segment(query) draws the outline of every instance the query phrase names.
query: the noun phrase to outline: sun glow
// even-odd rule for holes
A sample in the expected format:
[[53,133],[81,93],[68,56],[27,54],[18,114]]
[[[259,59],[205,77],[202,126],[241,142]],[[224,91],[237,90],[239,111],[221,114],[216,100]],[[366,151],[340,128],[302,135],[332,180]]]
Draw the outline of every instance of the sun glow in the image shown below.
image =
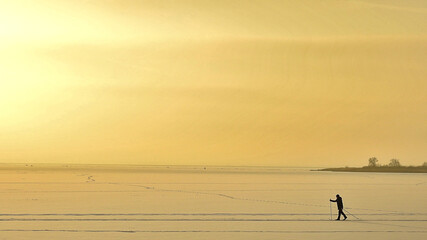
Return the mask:
[[175,164],[290,165],[352,164],[374,153],[388,157],[400,156],[415,164],[425,157],[426,80],[426,40],[425,1],[394,1],[390,4],[379,1],[217,1],[101,1],[7,0],[0,2],[0,149],[2,153],[0,160],[51,162]]

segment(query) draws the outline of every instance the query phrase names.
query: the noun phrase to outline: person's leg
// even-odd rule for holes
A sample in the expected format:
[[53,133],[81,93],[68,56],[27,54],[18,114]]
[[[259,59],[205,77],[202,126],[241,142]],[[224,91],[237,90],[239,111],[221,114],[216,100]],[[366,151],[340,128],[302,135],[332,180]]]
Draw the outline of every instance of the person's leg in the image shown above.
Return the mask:
[[344,217],[344,221],[347,217],[341,208],[341,212]]
[[342,211],[343,210],[339,209],[338,216],[339,217],[335,220],[340,220],[341,215]]

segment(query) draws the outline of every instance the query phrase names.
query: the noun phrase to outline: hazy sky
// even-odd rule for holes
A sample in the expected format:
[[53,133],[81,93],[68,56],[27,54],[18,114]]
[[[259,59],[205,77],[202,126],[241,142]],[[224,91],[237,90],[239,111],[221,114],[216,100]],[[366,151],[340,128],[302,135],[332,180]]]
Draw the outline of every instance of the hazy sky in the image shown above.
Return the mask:
[[391,158],[399,158],[403,164],[421,164],[427,160],[427,0],[305,1],[234,1],[195,1],[63,0],[0,0],[0,162],[123,163],[154,164],[273,165],[296,166],[354,166],[366,164],[369,157],[376,156],[384,164]]

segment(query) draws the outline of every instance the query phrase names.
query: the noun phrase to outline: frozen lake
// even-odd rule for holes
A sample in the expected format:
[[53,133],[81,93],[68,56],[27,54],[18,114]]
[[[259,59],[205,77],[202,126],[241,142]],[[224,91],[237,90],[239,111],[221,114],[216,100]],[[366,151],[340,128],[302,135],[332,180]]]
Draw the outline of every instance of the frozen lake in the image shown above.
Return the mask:
[[[73,166],[59,168],[21,166],[0,168],[0,239],[160,239],[343,239],[427,239],[427,174],[314,172],[307,169],[277,168],[187,167],[127,167],[111,169],[92,166],[85,169]],[[336,219],[336,205],[329,203],[329,199],[334,198],[338,192],[343,198],[345,209],[350,213],[346,221],[331,221],[330,208],[332,207],[332,219]]]

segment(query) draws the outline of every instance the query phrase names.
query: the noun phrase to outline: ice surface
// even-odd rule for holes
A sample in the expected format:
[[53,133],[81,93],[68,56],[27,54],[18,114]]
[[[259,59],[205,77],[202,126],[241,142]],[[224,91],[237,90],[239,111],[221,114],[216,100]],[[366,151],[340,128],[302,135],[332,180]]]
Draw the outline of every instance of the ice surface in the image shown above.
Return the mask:
[[[182,167],[132,167],[105,169],[95,167],[85,168],[9,168],[0,170],[0,239],[160,239],[363,239],[427,239],[427,174],[313,172],[306,169],[263,168]],[[328,203],[338,192],[343,198],[345,209],[351,213],[346,221],[331,221],[330,211],[332,208],[332,219],[336,219],[336,205]]]

